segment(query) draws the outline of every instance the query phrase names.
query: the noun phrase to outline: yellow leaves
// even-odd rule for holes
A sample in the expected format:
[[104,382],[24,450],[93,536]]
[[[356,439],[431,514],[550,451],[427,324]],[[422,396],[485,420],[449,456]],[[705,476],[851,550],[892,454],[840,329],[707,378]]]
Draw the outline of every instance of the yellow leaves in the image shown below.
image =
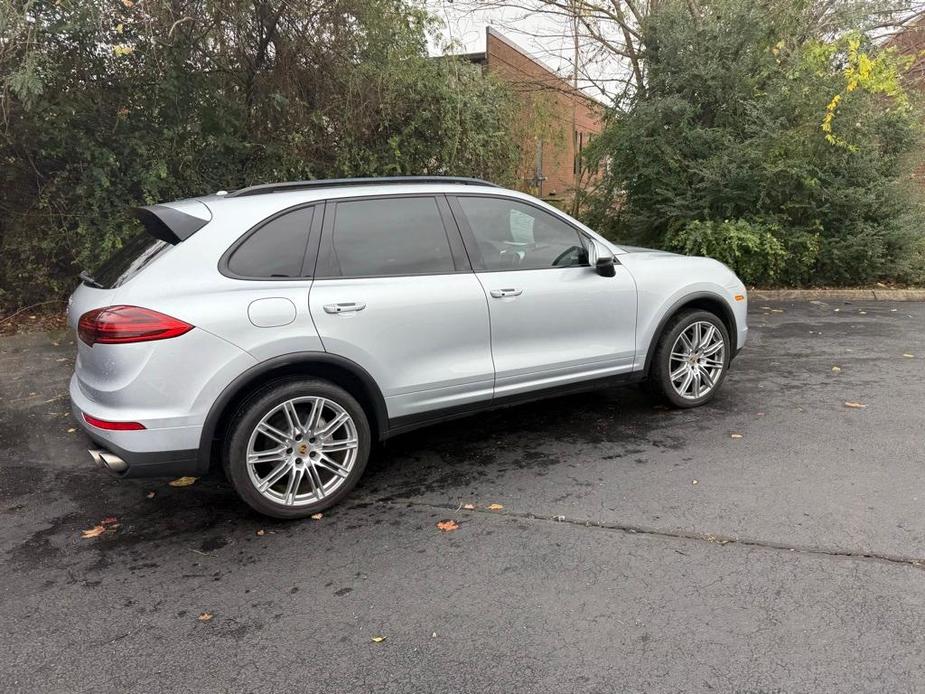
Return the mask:
[[496,503],[492,503],[487,506],[487,509],[491,511],[499,511],[503,509],[504,507],[503,505]]
[[127,44],[118,44],[113,47],[113,53],[118,57],[123,57],[129,55],[134,52],[134,47]]
[[381,643],[385,641],[387,637],[379,635],[376,635],[371,638],[372,643]]
[[193,485],[198,479],[197,477],[188,476],[184,476],[173,480],[168,483],[170,487],[185,487]]
[[843,370],[838,366],[833,366],[831,370],[832,370],[833,373],[839,373]]
[[436,522],[436,527],[442,532],[453,532],[459,528],[459,524],[454,520],[450,519],[447,519]]
[[833,124],[839,108],[845,96],[861,91],[871,94],[879,94],[892,98],[893,106],[903,109],[910,107],[902,82],[903,73],[913,64],[909,56],[900,56],[894,48],[879,50],[875,53],[862,50],[861,38],[856,33],[836,41],[818,45],[817,50],[808,52],[810,62],[818,66],[817,72],[821,77],[828,73],[832,66],[840,62],[844,64],[842,71],[844,81],[842,87],[827,103],[820,127],[829,143],[853,151],[857,151],[857,145],[852,144],[835,132]]

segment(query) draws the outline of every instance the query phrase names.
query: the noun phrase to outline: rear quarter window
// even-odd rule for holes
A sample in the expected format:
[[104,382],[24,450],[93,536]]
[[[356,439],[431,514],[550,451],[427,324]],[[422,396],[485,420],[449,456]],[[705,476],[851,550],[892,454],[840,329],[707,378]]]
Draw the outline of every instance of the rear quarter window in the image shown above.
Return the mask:
[[231,253],[227,262],[227,269],[233,276],[250,279],[298,278],[302,276],[302,268],[314,211],[313,206],[285,213],[268,221],[247,236]]

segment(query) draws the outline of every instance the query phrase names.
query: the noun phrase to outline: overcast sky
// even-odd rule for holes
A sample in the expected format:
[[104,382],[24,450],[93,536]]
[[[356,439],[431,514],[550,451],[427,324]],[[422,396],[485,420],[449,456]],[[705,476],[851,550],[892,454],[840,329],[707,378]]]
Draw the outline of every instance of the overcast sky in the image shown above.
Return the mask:
[[[458,46],[450,51],[456,53],[480,52],[485,50],[485,26],[492,26],[541,61],[567,79],[571,79],[574,41],[569,24],[565,18],[527,12],[510,7],[499,7],[472,9],[479,5],[477,0],[424,0],[426,6],[443,24],[442,34],[430,40],[430,54],[442,54],[446,45]],[[584,63],[583,67],[597,79],[604,73],[604,67]],[[579,84],[595,97],[601,95],[587,80],[579,80]]]

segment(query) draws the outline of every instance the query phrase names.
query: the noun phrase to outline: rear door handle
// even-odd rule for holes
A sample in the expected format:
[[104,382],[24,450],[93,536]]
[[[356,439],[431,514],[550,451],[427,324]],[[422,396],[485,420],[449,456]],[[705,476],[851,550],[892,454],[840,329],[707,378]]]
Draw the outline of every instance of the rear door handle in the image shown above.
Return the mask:
[[323,306],[325,312],[331,314],[337,314],[362,311],[367,305],[363,302],[345,302],[343,303],[327,304]]
[[505,288],[501,289],[494,289],[490,290],[491,296],[495,298],[500,298],[520,296],[523,292],[523,289],[511,288]]

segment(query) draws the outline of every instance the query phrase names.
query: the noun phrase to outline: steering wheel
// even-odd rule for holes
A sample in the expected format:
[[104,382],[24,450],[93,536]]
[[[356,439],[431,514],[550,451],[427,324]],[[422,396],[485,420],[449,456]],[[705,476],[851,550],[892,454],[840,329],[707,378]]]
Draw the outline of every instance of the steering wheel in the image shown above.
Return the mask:
[[551,266],[558,266],[561,264],[567,264],[562,262],[574,254],[574,258],[570,259],[569,265],[574,264],[574,261],[581,259],[581,253],[585,250],[583,246],[571,246],[564,251],[555,258]]

